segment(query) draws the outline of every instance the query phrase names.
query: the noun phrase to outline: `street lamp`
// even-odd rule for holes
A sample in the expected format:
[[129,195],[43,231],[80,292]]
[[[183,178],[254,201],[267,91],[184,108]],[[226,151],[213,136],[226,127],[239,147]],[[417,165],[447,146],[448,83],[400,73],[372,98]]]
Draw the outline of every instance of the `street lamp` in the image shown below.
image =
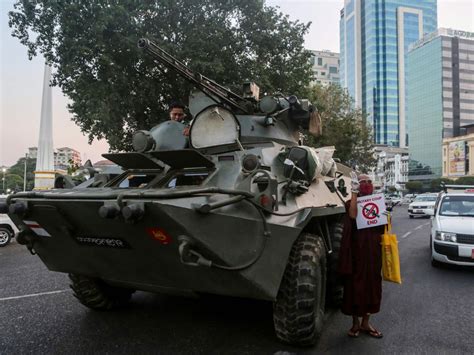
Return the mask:
[[26,179],[27,165],[28,153],[25,153],[24,171],[23,184],[23,190],[25,193],[26,189]]

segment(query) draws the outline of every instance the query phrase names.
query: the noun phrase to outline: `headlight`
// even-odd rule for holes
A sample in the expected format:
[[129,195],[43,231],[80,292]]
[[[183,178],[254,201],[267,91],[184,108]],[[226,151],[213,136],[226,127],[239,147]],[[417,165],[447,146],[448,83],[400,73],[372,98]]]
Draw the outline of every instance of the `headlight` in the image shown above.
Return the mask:
[[455,233],[443,232],[436,231],[435,239],[442,241],[455,242],[457,241],[457,237]]

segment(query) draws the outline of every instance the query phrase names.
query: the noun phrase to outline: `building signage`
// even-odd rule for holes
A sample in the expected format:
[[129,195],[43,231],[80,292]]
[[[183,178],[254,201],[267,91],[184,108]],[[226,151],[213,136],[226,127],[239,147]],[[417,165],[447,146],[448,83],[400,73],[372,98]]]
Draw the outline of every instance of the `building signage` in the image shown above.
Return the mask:
[[456,37],[468,39],[474,39],[474,32],[470,32],[466,31],[450,29],[443,28],[439,28],[439,29],[431,33],[424,36],[424,37],[409,45],[409,51],[411,51],[422,46],[427,43],[436,38],[443,35],[452,37]]
[[448,175],[453,176],[461,176],[465,175],[466,160],[465,141],[457,141],[449,143],[449,166]]
[[474,32],[463,31],[461,30],[447,29],[448,36],[449,35],[455,37],[457,37],[469,39],[474,39]]

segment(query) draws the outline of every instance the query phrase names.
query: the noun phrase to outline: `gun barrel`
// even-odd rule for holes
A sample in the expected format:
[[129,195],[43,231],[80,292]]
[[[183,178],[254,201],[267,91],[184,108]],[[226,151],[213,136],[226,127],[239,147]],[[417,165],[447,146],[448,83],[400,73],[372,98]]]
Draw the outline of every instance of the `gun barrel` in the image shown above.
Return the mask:
[[138,47],[142,49],[147,48],[149,45],[149,40],[144,38],[140,38],[142,39],[139,39],[138,43]]
[[[152,41],[142,37],[138,42],[138,47],[146,51],[154,57],[158,61],[175,71],[185,79],[195,85],[208,96],[213,100],[219,103],[225,103],[230,106],[247,114],[249,109],[240,103],[248,102],[245,99],[219,84],[199,73],[195,73],[184,64],[165,51]],[[217,97],[220,101],[216,101]]]

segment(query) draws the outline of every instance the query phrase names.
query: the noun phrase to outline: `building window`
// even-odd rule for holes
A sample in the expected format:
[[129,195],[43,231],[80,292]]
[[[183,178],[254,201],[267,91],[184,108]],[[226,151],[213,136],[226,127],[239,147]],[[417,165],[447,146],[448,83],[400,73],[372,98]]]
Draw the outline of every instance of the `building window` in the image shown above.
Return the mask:
[[322,71],[321,72],[321,76],[325,76],[326,73]]
[[320,59],[318,56],[318,65],[321,66],[323,65],[323,61],[321,57]]
[[329,73],[331,73],[336,74],[337,72],[337,67],[330,66],[329,69]]

